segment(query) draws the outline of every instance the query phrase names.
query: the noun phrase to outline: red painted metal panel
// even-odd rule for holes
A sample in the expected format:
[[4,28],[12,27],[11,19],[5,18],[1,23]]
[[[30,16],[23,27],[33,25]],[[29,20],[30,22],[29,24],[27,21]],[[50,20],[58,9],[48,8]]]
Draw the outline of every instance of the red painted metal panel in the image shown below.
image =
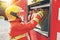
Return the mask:
[[51,23],[50,28],[50,40],[57,40],[57,34],[58,30],[57,32],[58,28],[58,5],[60,4],[58,4],[60,1],[58,0],[52,0],[52,4],[51,15],[51,21],[50,25]]
[[29,34],[30,34],[30,36],[31,40],[47,40],[49,39],[45,36],[39,33],[34,31],[35,30],[31,30]]

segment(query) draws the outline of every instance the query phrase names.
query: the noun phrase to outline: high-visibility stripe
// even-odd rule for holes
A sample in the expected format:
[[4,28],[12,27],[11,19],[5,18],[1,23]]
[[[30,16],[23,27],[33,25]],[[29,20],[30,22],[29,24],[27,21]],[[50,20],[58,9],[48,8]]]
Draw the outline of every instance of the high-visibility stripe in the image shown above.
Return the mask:
[[43,17],[43,12],[41,11],[37,13],[42,17]]
[[40,21],[42,19],[40,15],[37,15],[36,18],[38,18]]
[[26,34],[22,34],[22,35],[17,36],[13,38],[10,39],[12,40],[17,40],[26,36]]
[[37,18],[32,19],[37,22],[38,23],[39,23],[39,19]]
[[43,17],[43,13],[41,12],[42,13],[37,13],[36,17],[33,18],[33,20],[35,20],[38,24],[39,22],[42,18]]

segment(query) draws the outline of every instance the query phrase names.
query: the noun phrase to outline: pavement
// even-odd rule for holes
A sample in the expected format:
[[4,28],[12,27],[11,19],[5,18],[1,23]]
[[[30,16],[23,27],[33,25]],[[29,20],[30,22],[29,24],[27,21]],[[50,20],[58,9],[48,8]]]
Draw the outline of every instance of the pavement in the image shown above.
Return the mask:
[[4,20],[0,19],[0,40],[10,40],[9,34],[9,30],[10,26],[9,22]]

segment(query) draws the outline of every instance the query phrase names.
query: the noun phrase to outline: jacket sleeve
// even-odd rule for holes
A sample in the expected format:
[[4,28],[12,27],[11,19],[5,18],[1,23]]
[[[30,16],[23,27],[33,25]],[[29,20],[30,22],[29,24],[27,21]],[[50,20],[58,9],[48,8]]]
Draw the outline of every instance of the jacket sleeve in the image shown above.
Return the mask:
[[11,24],[11,29],[15,30],[26,31],[26,32],[34,28],[41,19],[40,14],[37,14],[36,17],[34,17],[31,21],[27,23],[21,22],[17,22],[13,21],[15,22],[10,22]]

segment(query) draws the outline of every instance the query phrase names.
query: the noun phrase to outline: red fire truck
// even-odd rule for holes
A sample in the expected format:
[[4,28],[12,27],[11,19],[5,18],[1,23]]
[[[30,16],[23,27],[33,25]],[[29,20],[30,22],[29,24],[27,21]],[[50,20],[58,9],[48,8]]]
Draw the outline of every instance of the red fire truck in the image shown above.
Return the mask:
[[[27,38],[27,40],[60,40],[60,0],[0,0],[0,16],[4,16],[4,17],[0,17],[0,20],[2,18],[3,21],[4,19],[7,20],[7,18],[6,19],[4,17],[7,17],[5,16],[4,12],[7,7],[11,6],[11,5],[16,5],[22,8],[22,10],[25,10],[22,12],[18,14],[22,16],[22,19],[24,23],[24,21],[29,22],[33,18],[34,15],[34,13],[39,13],[40,11],[43,11],[43,15],[40,16],[43,16],[41,22],[33,29],[28,32],[27,32],[27,37],[22,40],[25,40]],[[0,29],[1,29],[1,25],[0,25]],[[0,39],[2,36],[0,36]],[[2,32],[0,31],[2,33]],[[1,14],[2,13],[2,14]],[[1,35],[1,34],[0,34]],[[2,40],[2,39],[1,39]]]

